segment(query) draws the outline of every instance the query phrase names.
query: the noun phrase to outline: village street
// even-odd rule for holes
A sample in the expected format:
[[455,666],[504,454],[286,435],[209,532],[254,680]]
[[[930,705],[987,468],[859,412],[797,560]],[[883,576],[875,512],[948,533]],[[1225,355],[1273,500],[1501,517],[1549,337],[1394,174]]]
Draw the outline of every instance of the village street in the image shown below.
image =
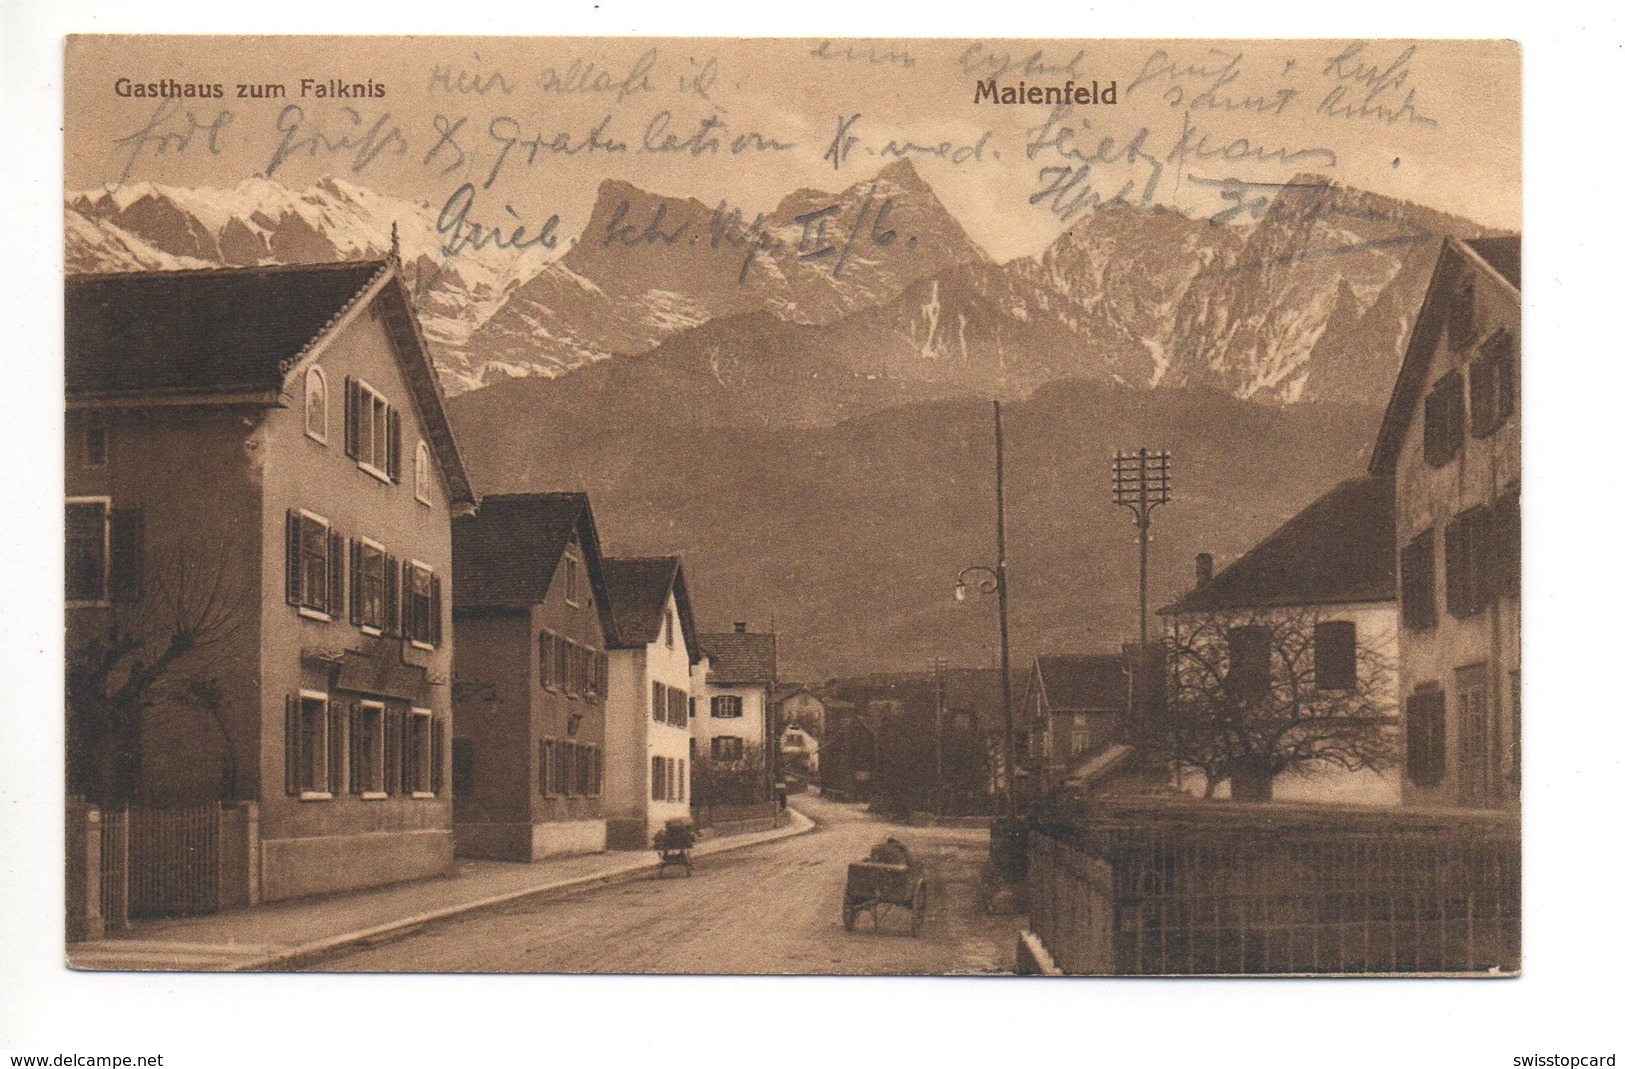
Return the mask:
[[[431,925],[381,945],[357,948],[304,965],[307,971],[896,974],[986,973],[1012,971],[1021,917],[988,917],[977,907],[977,879],[988,853],[986,829],[902,828],[875,820],[860,807],[798,797],[795,804],[820,825],[808,834],[697,860],[691,878],[673,870],[663,879],[651,874],[563,897],[534,900]],[[877,932],[865,914],[852,934],[842,930],[841,907],[847,861],[859,860],[888,833],[902,840],[925,866],[929,892],[926,922],[919,938],[910,938],[906,911],[893,911]]]

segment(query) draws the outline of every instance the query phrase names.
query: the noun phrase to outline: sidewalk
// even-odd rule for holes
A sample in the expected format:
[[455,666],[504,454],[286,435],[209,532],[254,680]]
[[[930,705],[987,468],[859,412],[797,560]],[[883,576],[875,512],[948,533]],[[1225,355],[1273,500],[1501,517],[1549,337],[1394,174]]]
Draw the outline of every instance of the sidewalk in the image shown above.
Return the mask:
[[[73,969],[127,971],[246,971],[271,969],[350,945],[393,935],[427,923],[535,895],[565,892],[631,878],[657,869],[658,860],[652,851],[611,852],[530,863],[458,860],[453,875],[368,890],[293,900],[199,917],[136,921],[112,938],[67,945],[67,963]],[[692,852],[697,859],[805,833],[816,824],[791,807],[788,825],[767,831],[701,839]]]

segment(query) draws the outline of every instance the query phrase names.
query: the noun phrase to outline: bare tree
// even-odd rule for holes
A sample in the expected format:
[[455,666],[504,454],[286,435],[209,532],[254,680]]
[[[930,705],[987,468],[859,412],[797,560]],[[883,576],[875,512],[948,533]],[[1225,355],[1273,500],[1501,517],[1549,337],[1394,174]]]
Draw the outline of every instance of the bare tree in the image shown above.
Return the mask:
[[691,800],[695,805],[746,805],[765,801],[769,796],[766,777],[767,757],[764,747],[755,741],[747,741],[743,745],[740,757],[735,759],[715,758],[703,748],[696,753],[691,772],[692,785]]
[[1208,797],[1227,780],[1234,800],[1269,801],[1278,775],[1332,770],[1384,770],[1396,759],[1396,712],[1393,696],[1394,665],[1367,639],[1356,641],[1353,623],[1324,619],[1309,610],[1257,610],[1180,617],[1169,634],[1166,710],[1160,734],[1170,758],[1180,767],[1203,775]]
[[98,803],[119,803],[134,799],[140,765],[142,735],[159,709],[187,707],[207,715],[221,734],[227,756],[221,790],[234,790],[235,758],[225,718],[226,698],[218,676],[225,667],[221,653],[252,619],[256,592],[251,573],[219,553],[182,550],[145,555],[140,596],[99,609],[75,610],[85,614],[70,627],[66,660],[67,736],[69,789]]

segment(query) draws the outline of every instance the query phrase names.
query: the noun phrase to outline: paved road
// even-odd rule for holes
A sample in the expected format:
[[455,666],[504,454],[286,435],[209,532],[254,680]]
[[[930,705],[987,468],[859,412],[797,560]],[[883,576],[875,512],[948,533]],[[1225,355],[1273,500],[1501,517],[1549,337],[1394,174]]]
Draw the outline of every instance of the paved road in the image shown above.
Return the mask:
[[[821,826],[808,834],[699,860],[692,876],[647,877],[551,899],[530,901],[435,924],[383,945],[357,948],[307,965],[310,971],[893,974],[987,973],[1012,971],[1020,917],[988,917],[977,908],[977,878],[987,856],[986,830],[898,828],[875,821],[859,808],[809,798],[796,803]],[[840,918],[846,862],[859,859],[888,832],[903,841],[926,866],[930,904],[921,936],[910,938],[906,911],[897,911],[876,930],[864,916],[854,934],[843,931]]]

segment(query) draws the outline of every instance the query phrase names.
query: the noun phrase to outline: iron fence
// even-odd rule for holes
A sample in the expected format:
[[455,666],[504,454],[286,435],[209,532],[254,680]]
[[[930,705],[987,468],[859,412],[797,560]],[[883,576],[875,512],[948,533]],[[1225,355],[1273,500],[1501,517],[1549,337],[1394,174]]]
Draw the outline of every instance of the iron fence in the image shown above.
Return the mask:
[[1324,810],[1177,803],[1159,807],[1095,813],[1070,826],[1037,828],[1029,841],[1031,927],[1063,972],[1121,975],[1485,973],[1518,969],[1521,933],[1519,832],[1515,815]]
[[131,806],[126,812],[128,824],[128,910],[130,916],[177,916],[212,912],[220,909],[220,844],[221,804],[205,803],[196,805],[175,807]]

